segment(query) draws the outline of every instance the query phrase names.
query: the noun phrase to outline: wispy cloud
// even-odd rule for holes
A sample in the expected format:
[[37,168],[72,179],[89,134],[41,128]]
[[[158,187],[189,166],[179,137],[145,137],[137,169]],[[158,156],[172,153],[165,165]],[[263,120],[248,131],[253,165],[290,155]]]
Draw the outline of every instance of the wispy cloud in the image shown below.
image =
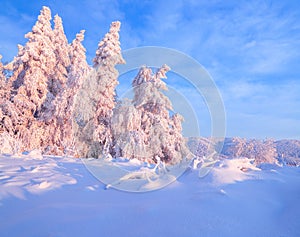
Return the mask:
[[231,82],[232,84],[221,88],[226,107],[228,122],[228,136],[238,136],[253,137],[258,136],[262,138],[266,137],[281,138],[299,138],[300,130],[300,109],[299,105],[300,101],[299,95],[300,85],[298,81],[291,80],[287,80],[284,82],[279,82],[273,85],[263,83],[263,82],[252,81],[238,82],[240,83]]

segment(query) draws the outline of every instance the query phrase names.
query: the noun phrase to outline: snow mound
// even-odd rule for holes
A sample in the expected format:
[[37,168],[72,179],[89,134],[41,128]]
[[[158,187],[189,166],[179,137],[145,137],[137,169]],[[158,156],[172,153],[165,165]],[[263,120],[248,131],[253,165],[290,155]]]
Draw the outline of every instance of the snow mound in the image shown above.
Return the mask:
[[218,184],[228,184],[249,179],[254,179],[258,177],[256,173],[253,171],[260,171],[260,169],[256,167],[253,163],[255,159],[241,158],[236,158],[238,159],[233,159],[223,160],[219,164],[218,166],[211,170],[213,177],[214,182]]

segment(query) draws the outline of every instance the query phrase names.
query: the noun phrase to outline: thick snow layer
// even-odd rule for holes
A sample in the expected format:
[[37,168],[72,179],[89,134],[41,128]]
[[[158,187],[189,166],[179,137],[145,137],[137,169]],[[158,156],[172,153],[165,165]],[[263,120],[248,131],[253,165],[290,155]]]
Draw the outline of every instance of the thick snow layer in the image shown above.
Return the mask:
[[[73,158],[51,157],[40,158],[37,151],[29,154],[20,156],[0,156],[0,236],[56,236],[156,236],[273,236],[300,236],[300,207],[298,203],[300,199],[300,169],[295,167],[280,167],[263,165],[257,170],[247,159],[225,160],[217,163],[206,176],[199,178],[202,170],[189,168],[182,176],[165,188],[153,192],[137,193],[119,191],[113,188],[109,189],[89,172],[81,160]],[[136,172],[137,161],[132,171]]]
[[83,162],[91,173],[102,182],[106,184],[106,189],[113,188],[124,191],[137,192],[153,191],[159,189],[163,188],[173,182],[185,171],[189,164],[187,161],[179,163],[180,164],[166,166],[164,162],[159,161],[156,165],[140,161],[136,159],[130,159],[119,158],[115,159],[82,159]]

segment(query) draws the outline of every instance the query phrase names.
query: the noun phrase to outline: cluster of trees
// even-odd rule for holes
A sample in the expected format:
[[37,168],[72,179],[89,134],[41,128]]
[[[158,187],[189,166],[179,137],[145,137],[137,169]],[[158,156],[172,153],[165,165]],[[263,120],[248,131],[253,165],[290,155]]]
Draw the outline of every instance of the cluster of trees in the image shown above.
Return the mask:
[[[81,31],[76,37],[70,45],[65,36],[61,18],[57,14],[54,18],[54,30],[51,26],[51,12],[49,8],[43,7],[36,23],[30,32],[24,36],[29,40],[24,46],[18,44],[18,54],[11,63],[1,67],[1,84],[0,91],[1,95],[0,116],[0,134],[2,142],[6,142],[6,146],[0,146],[10,152],[19,152],[36,149],[42,149],[44,153],[59,154],[66,153],[68,149],[72,146],[73,140],[70,128],[72,123],[70,115],[74,105],[74,96],[79,89],[84,79],[91,69],[86,62],[85,49],[81,43],[84,38],[84,31]],[[3,70],[10,70],[9,77],[4,77]]]
[[[237,137],[231,138],[225,138],[223,146],[221,152],[215,157],[218,159],[237,158],[244,157],[254,159],[254,163],[257,165],[264,163],[278,164],[296,166],[300,166],[300,140],[281,140],[275,141],[271,139],[260,140],[258,139],[248,139]],[[197,157],[210,156],[216,148],[218,141],[211,138],[199,137],[197,138],[189,138],[188,144],[190,151]]]
[[[14,153],[39,149],[45,154],[60,155],[71,155],[81,157],[119,157],[136,158],[147,161],[154,162],[160,160],[170,163],[177,163],[190,154],[189,149],[195,156],[203,157],[211,154],[215,149],[215,141],[205,138],[189,139],[188,150],[185,139],[182,135],[182,127],[183,117],[178,114],[171,115],[172,107],[171,101],[162,92],[168,89],[163,80],[170,69],[166,64],[153,73],[151,68],[142,66],[132,83],[134,94],[134,99],[116,100],[116,87],[118,83],[118,72],[115,68],[116,65],[126,63],[122,56],[119,38],[120,22],[112,22],[109,31],[99,43],[93,62],[93,66],[89,66],[86,60],[86,51],[82,43],[84,39],[84,30],[80,31],[72,42],[68,43],[63,27],[62,20],[57,14],[54,18],[54,28],[51,27],[51,10],[47,7],[43,7],[36,23],[30,32],[24,36],[29,40],[24,46],[18,45],[18,54],[13,61],[5,65],[2,64],[0,54],[0,153]],[[244,157],[253,158],[256,164],[281,162],[289,164],[300,164],[300,141],[286,140],[280,141],[233,138],[226,140],[219,158],[234,157]]]
[[24,46],[18,45],[18,54],[11,63],[4,65],[0,64],[0,142],[1,152],[16,153],[40,148],[44,154],[71,155],[82,157],[101,157],[106,156],[136,158],[154,162],[158,159],[171,163],[177,163],[189,153],[181,132],[181,125],[183,118],[179,114],[169,115],[172,108],[170,100],[163,94],[163,90],[167,90],[166,84],[162,80],[170,68],[165,64],[153,74],[151,68],[143,66],[132,82],[134,89],[134,100],[117,101],[115,91],[118,84],[118,72],[115,68],[116,65],[126,63],[122,57],[119,38],[120,22],[112,22],[109,31],[99,43],[92,67],[87,64],[86,57],[86,51],[82,44],[84,37],[84,31],[80,31],[69,45],[65,35],[61,18],[57,14],[54,18],[54,28],[51,27],[51,10],[47,7],[43,7],[36,23],[30,32],[24,36],[29,40]]
[[277,155],[278,157],[277,152],[275,144],[273,140],[269,139],[264,140],[252,139],[248,139],[236,137],[235,137],[231,139],[230,139],[226,142],[222,152],[225,155],[231,157],[246,157],[252,159],[254,159],[255,164],[267,163],[271,163],[278,164]]
[[280,162],[287,165],[296,166],[300,166],[300,141],[298,140],[291,140],[283,139],[285,140],[280,140],[275,142],[276,148],[278,154],[278,158]]

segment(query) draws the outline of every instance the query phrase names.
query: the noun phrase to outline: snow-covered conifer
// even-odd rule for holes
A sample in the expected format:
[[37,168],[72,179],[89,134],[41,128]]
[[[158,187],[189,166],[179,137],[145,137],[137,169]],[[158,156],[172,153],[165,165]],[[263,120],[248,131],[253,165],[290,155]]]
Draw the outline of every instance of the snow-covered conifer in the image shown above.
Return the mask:
[[106,123],[102,120],[109,120],[112,114],[112,110],[115,106],[116,101],[115,100],[115,90],[118,83],[118,72],[115,68],[116,65],[125,63],[121,53],[120,43],[119,38],[120,22],[112,22],[109,32],[105,36],[102,41],[99,42],[98,47],[95,58],[93,59],[94,65],[95,70],[97,71],[97,75],[99,83],[99,98],[96,109],[97,111],[98,123],[101,124],[102,122]]
[[87,76],[90,71],[90,68],[87,63],[86,58],[86,50],[82,44],[81,42],[84,40],[84,36],[85,30],[81,30],[80,33],[76,34],[76,37],[72,42],[70,46],[70,67],[67,84],[68,89],[69,87],[73,88],[77,90],[80,88]]
[[86,79],[90,71],[90,68],[87,63],[86,58],[86,50],[81,42],[84,40],[84,29],[80,33],[76,34],[76,37],[73,41],[70,46],[70,68],[68,76],[67,86],[61,97],[61,101],[58,100],[58,104],[60,104],[59,109],[56,110],[55,114],[59,119],[61,128],[62,138],[62,144],[67,153],[73,153],[74,140],[73,123],[73,116],[75,103],[75,99],[81,86]]
[[141,115],[139,111],[133,106],[130,100],[126,99],[122,101],[118,102],[117,106],[113,109],[112,125],[113,145],[112,149],[112,153],[114,157],[118,157],[135,158],[142,160],[148,157],[146,155],[147,150],[143,138],[143,132],[141,129]]
[[52,133],[52,149],[49,149],[48,153],[65,154],[73,154],[74,139],[73,126],[73,115],[75,103],[75,97],[77,96],[79,89],[89,73],[90,69],[86,61],[85,49],[81,43],[84,39],[84,30],[78,33],[70,46],[70,51],[69,53],[70,63],[68,75],[68,79],[63,85],[64,90],[59,92],[59,93],[52,102],[54,110],[47,116],[51,118],[51,126],[50,128]]
[[47,96],[48,90],[48,76],[53,72],[56,62],[52,40],[52,32],[50,20],[51,20],[51,12],[49,8],[43,7],[36,23],[32,28],[32,32],[27,33],[25,36],[29,40],[24,47],[19,46],[19,53],[17,57],[14,61],[14,72],[12,78],[15,81],[14,86],[17,90],[17,94],[14,98],[14,101],[18,100],[18,105],[22,107],[22,104],[28,104],[25,109],[31,108],[31,113],[34,114],[39,111]]
[[54,27],[52,37],[52,42],[54,45],[54,51],[56,59],[55,63],[55,67],[53,72],[50,76],[48,84],[49,84],[49,90],[54,96],[54,97],[63,90],[68,78],[68,68],[70,67],[69,46],[64,30],[62,22],[62,19],[57,15],[55,15],[54,20]]
[[33,27],[31,32],[28,33],[24,36],[29,39],[25,46],[19,46],[19,51],[12,64],[13,73],[11,79],[13,82],[13,86],[12,101],[15,106],[20,116],[18,119],[20,120],[15,126],[15,136],[22,141],[23,150],[29,150],[41,147],[42,137],[48,137],[42,130],[42,127],[36,119],[38,114],[48,95],[48,80],[49,76],[54,70],[56,64],[56,60],[52,40],[53,33],[50,22],[51,18],[51,12],[49,8],[43,7],[36,23]]
[[111,23],[109,32],[105,35],[103,39],[99,42],[98,47],[95,58],[93,60],[94,63],[94,67],[100,66],[104,66],[113,67],[118,64],[124,64],[125,62],[122,56],[119,38],[119,34],[121,23],[118,21]]
[[[124,141],[125,145],[122,146],[128,149],[124,152],[121,147],[121,154],[129,158],[135,157],[136,158],[156,162],[156,157],[159,157],[161,161],[172,163],[179,163],[187,154],[187,148],[185,144],[185,141],[181,133],[181,124],[183,120],[182,116],[178,114],[175,114],[171,117],[169,113],[172,109],[171,101],[163,94],[162,90],[167,90],[167,86],[161,79],[166,77],[166,72],[171,69],[166,65],[164,65],[153,75],[151,68],[144,66],[142,67],[133,81],[132,84],[134,88],[134,95],[133,104],[135,109],[128,110],[123,106],[123,113],[119,114],[122,110],[118,109],[114,111],[114,118],[117,117],[120,121],[124,121],[124,117],[129,121],[133,118],[135,120],[124,124],[118,127],[121,131],[121,127],[134,122],[136,127],[132,130],[129,130],[133,136],[128,135],[127,130],[118,136],[124,135]],[[145,152],[136,153],[134,149],[138,147],[138,151],[142,150]],[[117,146],[116,150],[120,150],[120,146]],[[113,130],[117,129],[114,125]]]
[[78,152],[80,156],[87,156],[100,157],[109,150],[112,142],[111,127],[111,123],[112,111],[116,104],[115,97],[116,96],[115,91],[117,85],[118,71],[114,68],[118,64],[126,63],[122,57],[119,38],[120,22],[113,22],[110,27],[110,29],[98,46],[94,60],[94,68],[85,81],[82,86],[76,101],[76,110],[74,113],[75,119],[79,127],[76,131],[78,140],[77,143]]
[[[14,153],[18,152],[21,148],[21,143],[17,139],[16,135],[22,122],[22,118],[23,116],[14,103],[12,103],[10,99],[11,95],[11,90],[12,90],[10,81],[6,78],[3,72],[4,67],[0,61],[0,147],[1,153]],[[0,60],[2,56],[0,54]]]
[[64,31],[62,20],[58,15],[55,15],[54,20],[54,27],[53,32],[51,36],[51,43],[53,44],[54,56],[54,66],[53,71],[48,74],[48,91],[46,99],[42,105],[42,107],[39,116],[42,120],[45,120],[48,124],[54,113],[57,108],[55,104],[55,98],[60,96],[66,88],[66,84],[68,79],[68,71],[70,67],[70,55],[69,57],[70,52],[68,42],[66,37]]

